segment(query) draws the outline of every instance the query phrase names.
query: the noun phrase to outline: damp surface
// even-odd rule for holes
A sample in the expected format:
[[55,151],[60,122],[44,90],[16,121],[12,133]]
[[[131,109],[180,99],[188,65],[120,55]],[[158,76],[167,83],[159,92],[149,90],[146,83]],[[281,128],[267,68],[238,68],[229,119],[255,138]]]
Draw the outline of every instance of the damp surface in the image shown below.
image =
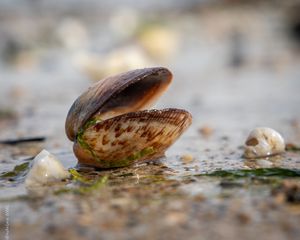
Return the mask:
[[[0,233],[12,239],[98,239],[241,239],[252,239],[256,237],[263,239],[298,239],[300,218],[300,111],[299,82],[300,57],[296,40],[289,40],[288,27],[289,6],[275,7],[271,4],[254,6],[236,5],[232,7],[223,3],[208,6],[204,1],[196,7],[189,0],[185,5],[178,5],[179,10],[170,13],[164,6],[157,5],[157,11],[165,14],[149,14],[141,5],[136,16],[140,21],[159,22],[176,33],[178,43],[175,53],[168,58],[151,59],[151,64],[166,66],[174,73],[174,80],[167,93],[160,99],[155,108],[178,107],[190,111],[193,116],[193,124],[188,130],[166,153],[165,157],[153,162],[139,164],[123,168],[104,170],[78,166],[70,143],[64,133],[64,123],[67,112],[75,98],[94,82],[90,75],[78,68],[76,56],[86,52],[95,51],[105,59],[109,52],[125,44],[136,44],[134,32],[128,37],[116,24],[119,20],[109,6],[101,18],[93,11],[90,16],[84,9],[78,14],[76,6],[70,7],[70,16],[77,21],[71,33],[78,39],[84,38],[82,32],[86,31],[86,40],[77,45],[69,39],[51,39],[47,33],[52,31],[57,34],[56,23],[66,21],[63,10],[57,11],[57,20],[52,20],[46,6],[37,6],[45,14],[42,20],[29,9],[2,3],[4,10],[0,10],[3,20],[0,25],[1,37],[11,43],[4,47],[0,45],[2,60],[0,67],[0,110],[0,167]],[[37,189],[25,189],[24,180],[34,158],[44,148],[53,154],[69,169],[76,169],[74,178]],[[286,142],[297,146],[280,155],[258,159],[243,159],[243,145],[250,131],[256,127],[272,127],[282,134]],[[12,144],[3,140],[42,137],[36,141]],[[5,13],[5,8],[18,16],[13,20]],[[98,22],[105,23],[108,18],[110,23],[107,30]],[[31,34],[21,31],[20,25],[29,29]],[[19,47],[18,38],[25,39]],[[122,16],[129,21],[127,15],[120,11]],[[50,4],[48,8],[56,8]]]

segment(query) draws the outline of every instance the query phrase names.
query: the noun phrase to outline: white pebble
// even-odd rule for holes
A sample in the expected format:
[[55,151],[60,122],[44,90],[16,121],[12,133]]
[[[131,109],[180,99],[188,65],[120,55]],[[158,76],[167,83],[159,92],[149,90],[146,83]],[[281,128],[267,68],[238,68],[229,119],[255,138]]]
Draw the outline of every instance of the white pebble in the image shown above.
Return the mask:
[[69,177],[70,173],[66,170],[64,168],[62,164],[56,157],[45,150],[42,150],[34,159],[33,165],[28,174],[26,178],[25,183],[26,187],[36,187],[44,185],[55,182],[60,181]]
[[249,135],[245,143],[245,149],[244,156],[247,158],[255,158],[266,157],[282,153],[285,151],[285,145],[283,137],[276,131],[270,128],[264,127],[260,127],[252,130]]

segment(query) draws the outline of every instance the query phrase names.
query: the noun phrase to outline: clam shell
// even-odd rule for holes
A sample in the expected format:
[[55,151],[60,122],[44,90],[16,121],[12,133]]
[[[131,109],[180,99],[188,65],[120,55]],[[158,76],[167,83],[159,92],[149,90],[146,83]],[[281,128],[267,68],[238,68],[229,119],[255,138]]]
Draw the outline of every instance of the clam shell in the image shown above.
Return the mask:
[[127,166],[133,163],[157,158],[163,156],[166,149],[175,142],[178,138],[190,125],[192,121],[192,115],[185,110],[175,109],[165,109],[163,110],[148,110],[128,113],[103,121],[91,121],[78,135],[77,140],[74,145],[74,152],[80,163],[94,166],[102,168],[106,168]]
[[172,74],[167,68],[160,67],[139,69],[106,78],[98,82],[92,86],[85,92],[75,100],[68,113],[65,124],[66,134],[71,141],[74,141],[79,131],[94,115],[98,115],[102,120],[114,117],[121,114],[146,109],[166,90],[172,79]]
[[67,135],[70,140],[74,142],[74,152],[80,163],[94,166],[102,168],[107,168],[127,166],[133,163],[158,158],[164,155],[166,149],[172,145],[191,123],[192,117],[187,111],[178,109],[150,110],[145,110],[164,92],[171,82],[172,78],[172,74],[168,69],[160,67],[135,70],[110,77],[104,79],[92,86],[85,92],[75,100],[68,113],[65,126]]

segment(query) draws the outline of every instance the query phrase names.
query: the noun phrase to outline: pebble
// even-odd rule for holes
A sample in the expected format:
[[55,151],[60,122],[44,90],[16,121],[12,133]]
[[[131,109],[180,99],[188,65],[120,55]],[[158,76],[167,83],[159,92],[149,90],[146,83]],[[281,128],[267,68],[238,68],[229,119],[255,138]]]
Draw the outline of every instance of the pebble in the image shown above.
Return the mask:
[[33,162],[33,165],[28,174],[25,181],[25,184],[27,188],[35,187],[39,187],[51,183],[55,182],[60,181],[69,177],[70,177],[70,173],[66,170],[64,168],[62,164],[56,157],[45,150],[43,150],[34,158]]
[[186,164],[192,162],[194,159],[192,155],[190,154],[185,154],[180,157],[180,158],[182,162]]
[[257,158],[266,157],[279,154],[284,152],[285,150],[285,145],[283,137],[276,131],[273,129],[265,127],[254,128],[250,133],[245,143],[245,149],[244,156],[247,158]]
[[199,129],[199,133],[204,137],[209,137],[213,134],[214,130],[214,129],[208,126],[204,126],[200,128]]

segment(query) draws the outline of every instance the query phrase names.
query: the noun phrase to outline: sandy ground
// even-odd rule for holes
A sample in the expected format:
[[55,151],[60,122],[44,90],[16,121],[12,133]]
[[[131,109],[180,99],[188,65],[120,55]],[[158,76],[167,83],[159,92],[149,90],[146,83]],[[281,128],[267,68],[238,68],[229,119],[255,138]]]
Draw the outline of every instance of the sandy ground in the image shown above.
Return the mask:
[[[0,179],[0,233],[7,239],[40,239],[44,238],[59,239],[238,239],[298,239],[300,232],[299,178],[264,177],[226,178],[204,176],[200,174],[220,170],[270,168],[300,169],[300,154],[296,151],[265,159],[247,160],[242,157],[243,145],[249,131],[258,126],[267,126],[278,130],[287,141],[300,146],[300,81],[300,59],[296,40],[289,37],[290,8],[266,5],[240,6],[219,5],[208,7],[201,6],[168,12],[163,7],[156,12],[137,11],[120,8],[115,12],[109,11],[99,14],[87,15],[76,12],[58,11],[55,18],[44,9],[42,18],[32,10],[16,9],[10,14],[0,10],[0,30],[2,61],[0,67],[0,130],[0,140],[42,136],[46,137],[46,141],[38,143],[25,143],[12,146],[0,144],[0,160],[1,172],[9,171],[44,148],[56,155],[67,168],[76,167],[76,158],[72,155],[71,145],[64,133],[64,122],[68,109],[77,96],[97,79],[110,73],[137,66],[142,63],[146,66],[160,65],[168,67],[174,74],[174,82],[167,92],[158,102],[156,108],[175,107],[187,109],[193,114],[193,126],[166,152],[166,157],[157,162],[142,164],[120,169],[109,170],[81,169],[82,174],[92,179],[108,177],[107,181],[97,189],[85,193],[56,191],[66,186],[79,187],[72,181],[32,191],[24,187],[24,175],[14,181],[4,178]],[[158,45],[173,41],[173,48],[155,57],[137,35],[140,31],[157,21],[167,33],[159,40],[151,39]],[[133,65],[112,67],[103,63],[123,59]],[[125,32],[122,27],[124,20],[128,24]],[[132,55],[134,60],[129,60],[123,55]]]

